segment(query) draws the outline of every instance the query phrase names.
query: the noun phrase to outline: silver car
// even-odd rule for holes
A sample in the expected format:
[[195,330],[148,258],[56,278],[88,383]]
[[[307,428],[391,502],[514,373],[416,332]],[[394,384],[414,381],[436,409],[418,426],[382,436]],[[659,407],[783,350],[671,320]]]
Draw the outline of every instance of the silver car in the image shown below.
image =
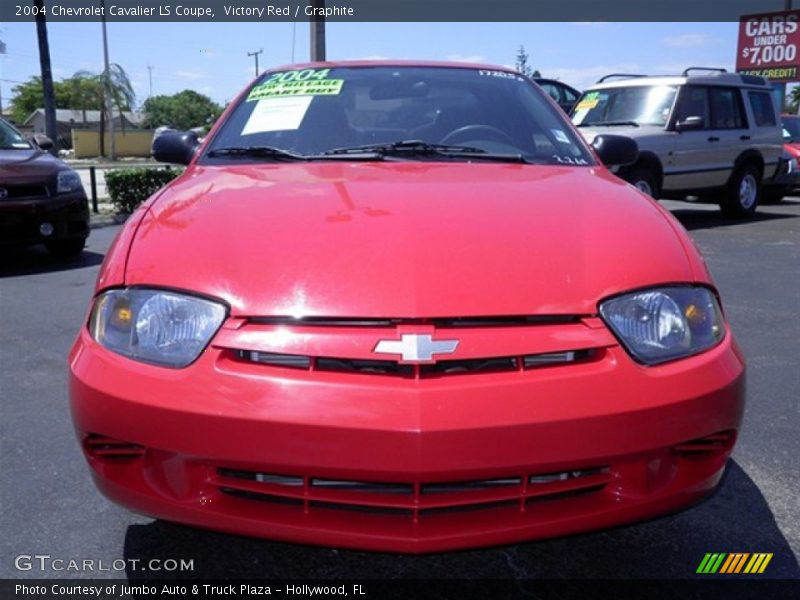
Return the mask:
[[590,143],[596,135],[612,133],[631,137],[637,142],[640,152],[637,162],[619,169],[616,174],[655,198],[685,199],[691,197],[717,202],[726,216],[742,218],[752,216],[761,200],[762,187],[780,175],[785,166],[782,159],[782,130],[770,83],[761,77],[728,73],[721,69],[690,68],[680,76],[650,77],[618,74],[606,76],[582,95],[572,111],[572,120]]

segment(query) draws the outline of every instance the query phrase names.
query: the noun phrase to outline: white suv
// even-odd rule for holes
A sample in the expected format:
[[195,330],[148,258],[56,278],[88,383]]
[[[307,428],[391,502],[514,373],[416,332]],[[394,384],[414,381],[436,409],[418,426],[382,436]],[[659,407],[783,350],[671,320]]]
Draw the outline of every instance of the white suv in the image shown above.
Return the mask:
[[590,143],[596,135],[611,133],[629,136],[637,142],[640,152],[637,163],[618,169],[617,175],[656,198],[684,199],[691,197],[717,202],[726,216],[742,218],[753,215],[761,198],[762,186],[780,175],[785,167],[782,157],[782,131],[770,83],[761,77],[728,73],[721,69],[693,68],[685,70],[682,76],[651,77],[617,74],[604,77],[596,85],[584,92],[572,111],[572,120]]

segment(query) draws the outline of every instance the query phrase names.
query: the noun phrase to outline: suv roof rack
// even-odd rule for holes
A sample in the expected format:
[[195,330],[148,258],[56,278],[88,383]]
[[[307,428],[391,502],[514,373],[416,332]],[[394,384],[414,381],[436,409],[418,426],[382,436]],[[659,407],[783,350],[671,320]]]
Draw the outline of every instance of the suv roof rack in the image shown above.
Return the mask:
[[596,83],[602,83],[611,78],[641,78],[646,77],[646,75],[640,74],[616,73],[612,73],[599,78]]
[[682,76],[689,76],[691,71],[705,71],[723,73],[727,73],[727,70],[723,68],[701,67],[689,67],[682,72]]

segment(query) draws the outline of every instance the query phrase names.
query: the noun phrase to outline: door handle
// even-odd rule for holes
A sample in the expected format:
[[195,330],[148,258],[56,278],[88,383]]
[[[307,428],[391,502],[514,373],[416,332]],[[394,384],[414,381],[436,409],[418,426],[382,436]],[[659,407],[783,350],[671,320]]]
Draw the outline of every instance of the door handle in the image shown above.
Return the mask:
[[715,136],[710,136],[712,137],[708,137],[708,141],[711,142],[717,142],[721,139],[720,138]]
[[750,136],[748,135],[741,135],[739,139],[743,141],[750,140]]

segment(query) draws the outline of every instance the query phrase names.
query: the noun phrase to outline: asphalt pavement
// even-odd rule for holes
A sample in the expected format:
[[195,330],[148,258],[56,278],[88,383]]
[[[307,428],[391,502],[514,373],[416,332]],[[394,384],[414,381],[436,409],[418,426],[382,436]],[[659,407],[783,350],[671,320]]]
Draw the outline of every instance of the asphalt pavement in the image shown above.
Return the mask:
[[702,249],[722,294],[725,310],[748,360],[748,406],[740,439],[720,489],[705,502],[682,512],[643,523],[598,532],[497,548],[424,556],[402,556],[311,547],[212,533],[137,516],[108,502],[95,489],[72,429],[68,408],[66,354],[84,319],[99,266],[119,226],[93,229],[86,252],[79,259],[57,262],[37,247],[0,253],[0,495],[0,578],[71,577],[139,577],[132,567],[99,571],[18,570],[14,559],[21,555],[47,554],[54,558],[101,561],[108,566],[118,559],[193,559],[193,572],[170,574],[177,577],[326,578],[673,578],[691,577],[706,552],[769,552],[775,555],[764,576],[800,579],[797,557],[800,552],[800,468],[800,410],[797,397],[800,386],[800,318],[800,198],[760,208],[756,221],[725,222],[714,207],[665,202]]

